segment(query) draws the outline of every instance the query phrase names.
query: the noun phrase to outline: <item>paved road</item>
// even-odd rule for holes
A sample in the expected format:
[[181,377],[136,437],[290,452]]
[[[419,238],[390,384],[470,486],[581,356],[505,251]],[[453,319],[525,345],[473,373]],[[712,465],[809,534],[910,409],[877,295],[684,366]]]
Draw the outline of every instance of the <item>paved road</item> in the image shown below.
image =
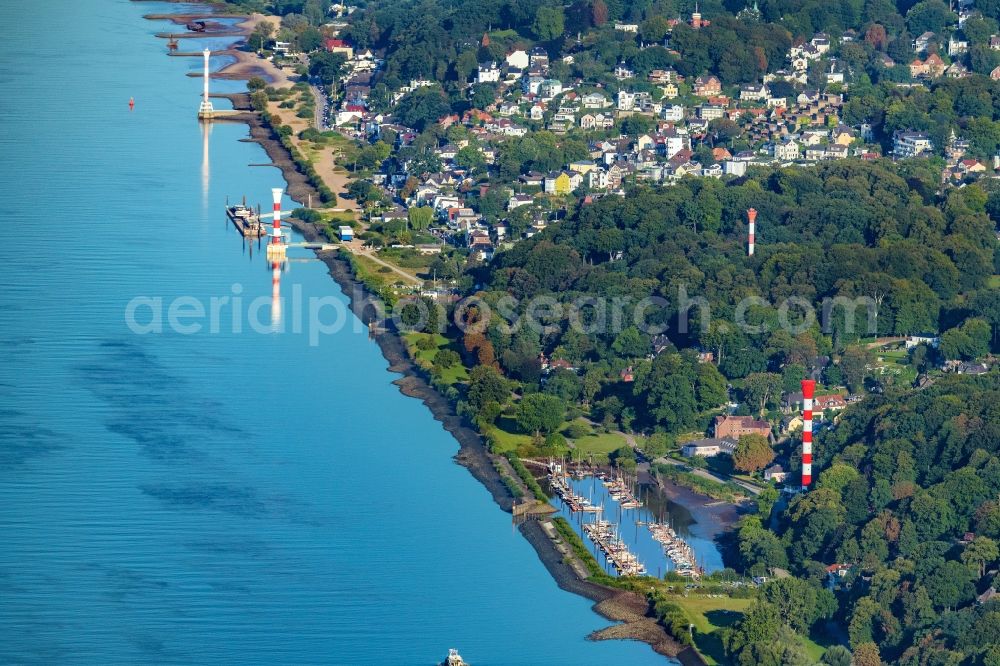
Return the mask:
[[[730,481],[740,486],[752,494],[757,496],[762,490],[762,488],[735,478],[729,477],[698,468],[691,468],[691,472],[697,476],[707,479],[723,483]],[[682,466],[685,464],[672,458],[662,457],[653,461],[656,463],[663,463],[678,466]]]
[[[723,483],[731,481],[742,487],[755,496],[760,493],[762,488],[744,481],[698,468],[691,468],[692,473],[703,478]],[[620,431],[614,431],[625,439],[628,445],[634,449],[638,449],[638,443],[633,435]],[[685,464],[672,458],[662,457],[654,460],[655,463],[663,463],[678,466],[682,466]],[[591,424],[596,427],[596,424],[591,421]]]

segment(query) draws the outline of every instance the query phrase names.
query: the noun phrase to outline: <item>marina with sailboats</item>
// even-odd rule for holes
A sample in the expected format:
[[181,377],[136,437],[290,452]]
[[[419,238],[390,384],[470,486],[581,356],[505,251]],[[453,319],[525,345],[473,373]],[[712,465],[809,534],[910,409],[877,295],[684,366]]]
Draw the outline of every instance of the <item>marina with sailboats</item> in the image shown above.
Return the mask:
[[[706,572],[706,563],[700,560],[695,547],[680,533],[682,528],[674,524],[660,505],[658,515],[648,501],[642,501],[637,477],[618,470],[605,471],[581,467],[570,470],[563,462],[550,462],[547,479],[556,497],[554,501],[562,514],[590,544],[597,559],[611,575],[628,576],[655,575],[661,578],[668,570],[696,581]],[[691,539],[703,549],[714,552],[714,545],[703,539]]]

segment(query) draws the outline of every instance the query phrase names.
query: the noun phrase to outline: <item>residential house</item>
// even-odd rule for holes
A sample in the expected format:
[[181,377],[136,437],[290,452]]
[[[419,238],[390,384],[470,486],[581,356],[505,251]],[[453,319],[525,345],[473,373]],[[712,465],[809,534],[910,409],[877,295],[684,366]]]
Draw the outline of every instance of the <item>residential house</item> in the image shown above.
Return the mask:
[[482,83],[499,82],[501,77],[501,70],[494,61],[490,63],[482,64],[478,65],[477,78],[477,83]]
[[826,159],[846,159],[849,155],[849,148],[841,144],[832,144],[827,146],[826,155]]
[[533,201],[533,197],[531,195],[523,194],[519,194],[509,197],[507,205],[507,210],[509,211],[524,205],[531,205]]
[[935,39],[935,35],[933,32],[927,31],[916,38],[913,43],[913,49],[917,54],[926,52],[929,46]]
[[782,483],[787,478],[788,474],[779,463],[765,469],[763,473],[764,480],[767,482]]
[[762,101],[768,98],[770,94],[766,84],[747,84],[740,87],[740,100],[745,101]]
[[667,121],[677,123],[683,121],[685,114],[685,107],[675,104],[673,105],[665,105],[662,110],[661,115],[662,118]]
[[846,408],[847,404],[843,396],[838,394],[818,396],[814,399],[814,407],[815,411],[820,412],[828,410],[833,411],[838,411]]
[[544,179],[544,192],[549,194],[564,195],[568,195],[575,189],[571,183],[570,175],[564,171],[554,171],[546,175]]
[[505,61],[509,68],[520,70],[529,68],[530,60],[527,52],[519,49],[513,51],[506,56]]
[[969,43],[963,34],[957,32],[951,34],[949,38],[947,52],[950,57],[954,57],[966,53],[969,48]]
[[796,98],[796,103],[802,106],[804,106],[818,102],[820,98],[819,90],[813,89],[807,89],[800,92]]
[[893,153],[896,158],[906,158],[918,156],[933,151],[933,146],[929,137],[925,132],[905,131],[900,130],[893,133]]
[[828,52],[831,46],[831,41],[828,35],[824,33],[818,33],[811,39],[810,44],[822,55]]
[[710,75],[709,77],[701,76],[696,79],[694,85],[694,94],[699,96],[706,97],[713,95],[717,95],[721,93],[721,82],[717,77]]
[[744,176],[746,173],[747,162],[742,161],[729,160],[723,163],[723,171],[725,175],[730,175],[738,177]]
[[679,94],[679,88],[677,84],[672,82],[670,82],[661,86],[661,90],[665,99],[671,99],[676,98]]
[[592,92],[582,96],[581,101],[583,108],[588,109],[601,109],[606,108],[611,105],[610,101],[604,94],[597,92]]
[[775,160],[782,161],[791,161],[799,159],[800,155],[800,146],[794,139],[786,138],[785,140],[774,144],[773,149],[773,156]]
[[504,117],[508,117],[518,114],[520,109],[518,105],[512,102],[502,102],[497,111],[497,114]]
[[690,136],[686,130],[675,128],[670,128],[661,133],[659,140],[661,141],[662,151],[667,160],[671,159],[682,151],[690,150]]
[[326,50],[332,53],[343,53],[348,60],[353,59],[354,52],[352,47],[348,43],[343,40],[337,39],[325,39],[324,44]]
[[530,95],[538,95],[540,88],[545,79],[542,75],[530,74],[521,79],[521,85],[524,93]]
[[648,76],[648,80],[655,85],[661,85],[674,82],[676,81],[676,72],[670,69],[666,70],[658,69],[653,69]]
[[844,70],[835,63],[831,63],[830,70],[825,75],[826,84],[843,84],[845,80]]
[[529,66],[532,67],[547,68],[549,65],[549,57],[547,51],[543,48],[539,46],[535,46],[529,53]]
[[544,99],[551,99],[557,96],[563,92],[562,82],[557,79],[545,79],[539,87],[539,95]]
[[545,176],[540,173],[533,171],[522,175],[518,178],[525,186],[532,187],[532,186],[542,188]]
[[771,437],[771,427],[768,422],[755,419],[749,416],[739,416],[727,415],[725,416],[716,416],[714,420],[714,437],[719,438],[728,438],[737,439],[743,435],[756,434],[766,437]]
[[[598,115],[601,119],[601,129],[604,128],[603,124],[605,116],[602,114],[584,114],[580,119],[579,124],[582,130],[591,130],[598,129]],[[613,119],[612,121],[612,127],[613,125]]]
[[844,146],[848,146],[854,142],[858,137],[858,132],[852,128],[844,125],[838,125],[832,132],[830,137],[832,142]]
[[806,147],[806,148],[818,146],[825,141],[829,137],[829,133],[825,130],[807,130],[802,132],[799,139],[802,146]]
[[637,34],[639,28],[638,24],[634,24],[621,22],[617,22],[613,25],[615,30],[624,32],[628,33]]
[[929,55],[926,59],[922,61],[918,58],[911,62],[909,66],[911,74],[914,78],[921,77],[925,77],[934,78],[942,76],[946,68],[946,66],[940,56],[935,53]]
[[723,117],[725,111],[724,107],[718,105],[704,104],[698,107],[698,112],[699,118],[706,120],[718,119]]
[[810,161],[816,161],[825,159],[827,156],[826,146],[821,144],[817,145],[810,145],[805,148],[804,155],[804,159]]
[[630,79],[635,77],[635,71],[628,67],[623,63],[619,63],[614,70],[614,76],[619,80],[623,80]]

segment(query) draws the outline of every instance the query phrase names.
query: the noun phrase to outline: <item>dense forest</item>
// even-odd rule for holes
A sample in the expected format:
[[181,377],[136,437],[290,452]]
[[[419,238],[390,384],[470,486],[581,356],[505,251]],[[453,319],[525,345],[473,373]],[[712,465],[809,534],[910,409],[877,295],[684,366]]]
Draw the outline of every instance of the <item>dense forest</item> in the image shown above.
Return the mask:
[[[584,379],[572,397],[596,400],[614,419],[678,433],[701,425],[697,416],[718,397],[701,385],[718,383],[703,367],[679,350],[696,348],[713,353],[724,379],[735,380],[762,373],[783,373],[792,387],[820,356],[845,352],[862,337],[954,330],[949,336],[960,336],[965,327],[983,322],[995,332],[1000,327],[1000,293],[988,285],[998,263],[994,226],[988,213],[1000,205],[1000,191],[989,194],[979,185],[956,189],[939,199],[931,169],[843,160],[808,170],[763,170],[741,180],[687,179],[670,188],[633,187],[624,199],[610,196],[582,206],[540,234],[499,254],[491,264],[470,267],[478,296],[497,310],[510,295],[518,300],[506,318],[494,312],[484,339],[466,346],[487,348],[488,359],[510,377],[538,386],[540,353],[594,371],[603,381],[632,366],[636,381],[624,387],[612,381],[601,394],[582,395]],[[512,332],[505,326],[541,295],[565,305],[593,297],[622,308],[621,327],[595,327],[589,333],[571,323],[571,308],[539,320],[545,327],[522,327]],[[827,383],[864,387],[864,362],[826,367]],[[873,318],[865,308],[856,311],[852,329],[842,307],[822,308],[825,299],[869,298],[877,307]],[[757,254],[746,257],[746,209],[757,209]],[[651,333],[662,329],[672,348],[650,362]],[[665,300],[636,317],[635,309],[650,295]],[[702,307],[685,308],[685,300],[703,299],[711,321],[702,320]],[[805,307],[782,307],[789,301],[815,307],[815,319],[806,322]],[[731,326],[742,307],[747,327]],[[689,331],[679,330],[683,312],[689,314]],[[584,317],[602,316],[595,308],[586,308]]]
[[[762,598],[727,638],[730,651],[740,664],[784,664],[778,638],[784,625],[802,632],[830,615],[846,628],[851,647],[878,652],[884,662],[904,664],[1000,664],[1000,598],[977,605],[976,597],[996,584],[1000,517],[1000,378],[994,374],[977,378],[951,376],[922,391],[892,392],[870,398],[847,412],[835,431],[823,434],[816,451],[820,478],[815,490],[795,497],[777,516],[777,531],[764,529],[770,507],[764,505],[762,514],[745,517],[739,530],[737,559],[750,570],[762,571],[771,567],[788,568],[797,578],[798,592]],[[830,605],[821,592],[831,563],[857,564],[838,586],[837,605]]]

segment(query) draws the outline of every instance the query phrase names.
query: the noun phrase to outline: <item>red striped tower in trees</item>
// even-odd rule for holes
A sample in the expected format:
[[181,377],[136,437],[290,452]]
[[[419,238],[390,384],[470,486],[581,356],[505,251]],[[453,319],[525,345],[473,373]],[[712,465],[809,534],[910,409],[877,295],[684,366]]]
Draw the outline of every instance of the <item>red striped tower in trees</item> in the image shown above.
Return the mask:
[[802,489],[807,491],[812,479],[812,422],[815,384],[815,380],[802,380],[801,387],[803,398],[803,420],[802,443]]

